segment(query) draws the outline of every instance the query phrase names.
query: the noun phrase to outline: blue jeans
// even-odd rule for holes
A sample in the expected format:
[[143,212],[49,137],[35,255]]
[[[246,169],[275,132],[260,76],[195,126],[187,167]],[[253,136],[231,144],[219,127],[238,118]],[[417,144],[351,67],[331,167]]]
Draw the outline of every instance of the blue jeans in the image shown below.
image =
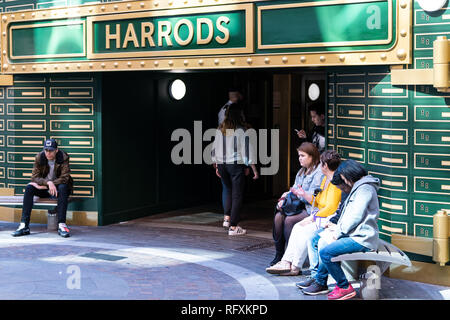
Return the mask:
[[312,237],[308,243],[308,257],[310,266],[309,269],[311,272],[311,276],[314,277],[317,273],[319,265],[319,256],[318,243],[320,239],[320,237],[319,233],[325,229],[321,228],[317,230],[316,230]]
[[316,282],[321,285],[325,286],[327,283],[328,274],[330,274],[335,280],[339,288],[347,288],[349,284],[341,267],[341,262],[332,262],[331,259],[340,255],[349,253],[360,252],[366,252],[371,250],[359,244],[350,238],[345,236],[345,238],[341,238],[330,244],[321,249],[319,253],[321,259],[317,273],[315,277]]

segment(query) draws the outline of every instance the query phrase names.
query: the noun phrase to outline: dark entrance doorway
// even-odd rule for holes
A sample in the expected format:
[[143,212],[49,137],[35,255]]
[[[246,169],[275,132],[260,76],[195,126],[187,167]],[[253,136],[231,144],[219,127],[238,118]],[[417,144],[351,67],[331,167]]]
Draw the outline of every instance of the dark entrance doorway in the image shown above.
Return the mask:
[[[99,224],[106,224],[133,219],[161,212],[212,203],[216,205],[220,213],[221,184],[212,167],[202,163],[196,163],[192,149],[190,164],[174,164],[171,156],[173,148],[180,141],[172,141],[172,134],[178,129],[186,129],[193,139],[201,139],[195,132],[195,123],[201,123],[202,132],[217,127],[217,112],[228,100],[228,88],[237,86],[243,93],[246,119],[255,130],[277,128],[291,136],[288,144],[285,143],[285,133],[280,134],[280,154],[291,155],[296,146],[291,128],[298,127],[298,121],[307,128],[309,119],[305,115],[305,77],[300,74],[283,72],[280,76],[289,78],[280,94],[274,90],[285,82],[280,82],[275,70],[232,70],[226,71],[192,72],[126,72],[104,73],[102,81],[102,191],[103,199]],[[280,195],[275,183],[278,175],[264,176],[253,182],[250,176],[246,185],[246,204],[268,199],[269,204],[259,213],[270,218],[272,214],[272,199]],[[298,170],[298,159],[284,156],[280,159],[281,185],[288,187],[290,182],[289,173]],[[181,79],[186,85],[186,96],[180,100],[173,99],[169,93],[169,86],[175,79]],[[201,141],[202,151],[210,141]]]

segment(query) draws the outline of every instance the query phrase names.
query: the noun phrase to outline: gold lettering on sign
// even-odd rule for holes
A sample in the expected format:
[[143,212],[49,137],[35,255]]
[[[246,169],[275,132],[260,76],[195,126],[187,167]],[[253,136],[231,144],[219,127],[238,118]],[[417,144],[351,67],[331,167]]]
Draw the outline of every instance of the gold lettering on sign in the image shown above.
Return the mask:
[[[176,23],[174,29],[174,37],[177,43],[182,46],[185,46],[190,44],[194,36],[194,27],[191,21],[190,21],[186,19],[182,19]],[[188,37],[184,40],[180,38],[179,32],[182,25],[186,25],[188,28]]]
[[[159,21],[158,24],[158,46],[163,46],[163,37],[166,41],[167,46],[173,46],[170,36],[170,35],[172,32],[172,27],[170,22],[168,21]],[[165,27],[165,30],[163,30],[163,27]]]
[[127,29],[125,36],[124,42],[122,48],[127,48],[128,44],[128,42],[132,41],[134,46],[134,47],[139,48],[139,44],[134,27],[132,23],[129,23]]
[[223,37],[222,38],[218,36],[215,38],[218,43],[220,44],[224,44],[228,42],[230,37],[230,33],[229,29],[228,29],[221,24],[223,23],[228,24],[230,23],[230,19],[228,17],[222,16],[218,18],[216,22],[216,26],[219,31],[223,33]]
[[[200,45],[205,44],[209,44],[212,40],[214,33],[213,27],[213,23],[210,19],[206,18],[201,18],[197,19],[197,44]],[[202,25],[206,25],[208,28],[208,35],[206,38],[202,38]]]
[[116,48],[119,49],[120,47],[120,24],[116,24],[116,32],[115,34],[111,34],[110,27],[111,27],[110,25],[106,25],[106,37],[105,35],[106,41],[106,49],[110,49],[110,42],[111,40],[115,40],[116,42]]
[[[144,47],[146,46],[146,40],[148,40],[148,42],[151,47],[155,47],[155,44],[152,37],[153,37],[154,31],[154,27],[153,23],[149,22],[145,22],[141,24],[141,46]],[[148,31],[145,30],[149,29],[148,30]]]

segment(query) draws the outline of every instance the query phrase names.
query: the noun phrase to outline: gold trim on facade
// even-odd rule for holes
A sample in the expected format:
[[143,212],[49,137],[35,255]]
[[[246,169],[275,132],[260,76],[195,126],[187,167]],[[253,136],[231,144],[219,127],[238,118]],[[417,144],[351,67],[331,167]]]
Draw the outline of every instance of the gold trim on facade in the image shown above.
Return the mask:
[[[203,55],[203,51],[196,49],[198,56],[176,56],[174,51],[166,52],[170,57],[158,51],[159,57],[151,57],[123,59],[105,59],[82,61],[23,63],[11,63],[3,50],[2,59],[2,74],[52,73],[108,71],[143,70],[163,70],[257,68],[307,67],[363,65],[401,65],[410,64],[412,60],[412,0],[398,0],[397,5],[397,26],[395,31],[396,43],[388,50],[379,50],[331,52],[327,51],[310,53],[233,54],[235,50],[225,53],[221,48],[223,54],[211,56]],[[212,0],[190,0],[183,5],[173,1],[161,1],[155,6],[156,1],[140,1],[113,3],[105,3],[93,5],[83,5],[79,7],[45,10],[24,11],[19,18],[17,13],[3,13],[1,21],[2,38],[1,40],[2,48],[8,48],[7,30],[10,21],[35,21],[55,19],[79,18],[83,16],[89,17],[117,13],[134,13],[138,15],[143,11],[190,7],[189,11],[201,12],[193,7],[215,6],[210,9],[220,11],[223,4],[240,4],[252,2],[262,2],[264,1]],[[251,44],[247,44],[247,48],[253,48],[253,39]],[[171,15],[176,11],[170,11]]]
[[[333,1],[310,2],[289,4],[273,5],[258,7],[257,17],[258,31],[258,49],[276,49],[299,48],[329,47],[350,45],[354,46],[365,45],[376,45],[389,44],[392,40],[392,0],[332,0]],[[274,10],[288,8],[313,7],[314,6],[326,6],[346,4],[357,3],[383,2],[387,1],[388,5],[388,38],[383,40],[359,41],[349,41],[331,42],[311,43],[293,44],[271,45],[262,45],[262,34],[261,17],[262,11],[269,10]]]

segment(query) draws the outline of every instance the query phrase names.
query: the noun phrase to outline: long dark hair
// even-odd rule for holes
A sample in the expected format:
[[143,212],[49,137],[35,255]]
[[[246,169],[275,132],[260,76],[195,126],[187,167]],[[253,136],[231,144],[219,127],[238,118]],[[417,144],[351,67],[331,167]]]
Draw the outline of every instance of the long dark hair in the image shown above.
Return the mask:
[[235,103],[229,105],[226,111],[224,121],[220,124],[219,129],[224,135],[226,134],[226,130],[231,129],[235,130],[240,127],[245,127],[245,124],[242,117],[242,109],[239,104]]
[[354,160],[350,159],[346,161],[340,166],[341,173],[347,180],[352,182],[353,183],[357,182],[357,181],[368,174],[367,170],[358,162]]

